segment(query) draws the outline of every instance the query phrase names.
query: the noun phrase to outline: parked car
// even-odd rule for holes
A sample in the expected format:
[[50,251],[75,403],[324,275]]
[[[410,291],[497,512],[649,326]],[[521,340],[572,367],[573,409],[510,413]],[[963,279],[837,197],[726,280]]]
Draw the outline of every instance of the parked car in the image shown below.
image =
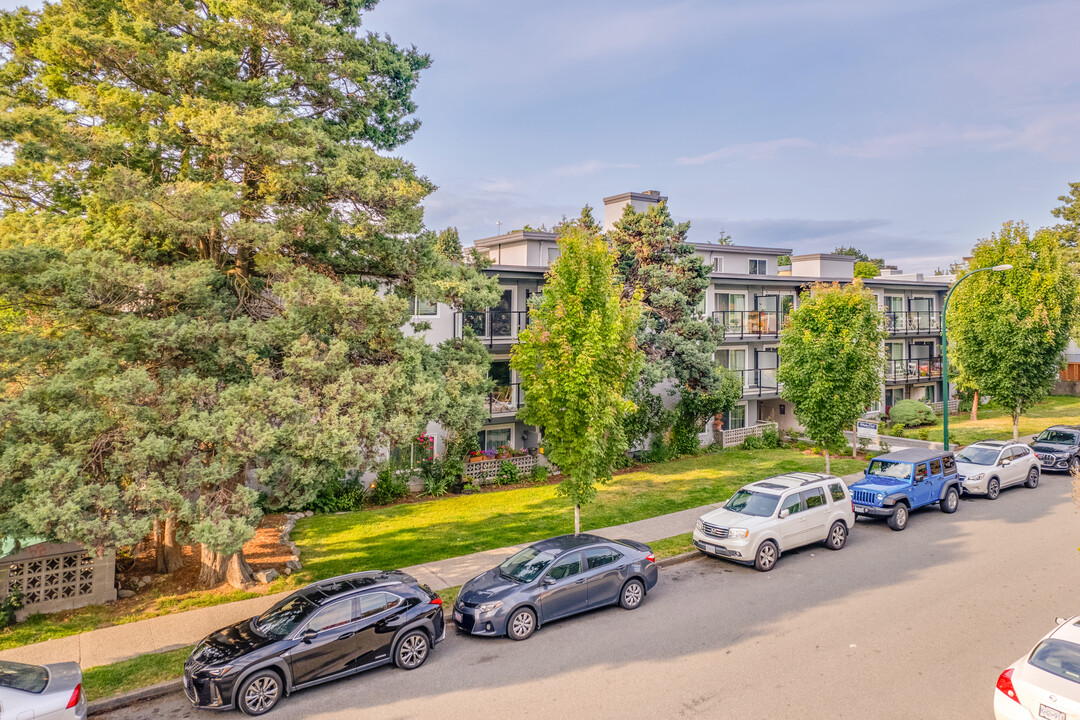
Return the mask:
[[1018,659],[999,676],[994,694],[994,711],[996,720],[1074,720],[1080,717],[1080,615],[1069,619],[1058,618],[1056,627],[1039,641],[1031,652]]
[[628,540],[611,540],[586,534],[555,537],[533,544],[510,557],[498,566],[466,582],[461,589],[454,607],[453,619],[458,630],[473,635],[498,636],[505,635],[515,640],[525,640],[544,623],[592,609],[617,604],[628,610],[637,608],[657,582],[658,572],[654,555],[648,545]]
[[745,486],[738,491],[720,508],[703,515],[697,522],[693,535],[693,543],[703,554],[752,565],[759,571],[766,572],[773,568],[783,552],[812,543],[823,542],[831,549],[840,550],[845,546],[848,534],[855,521],[850,495],[843,481],[836,476],[812,473],[794,472],[768,478]]
[[850,486],[856,514],[872,517],[886,517],[890,528],[899,532],[907,526],[910,511],[936,503],[944,513],[954,513],[958,508],[961,489],[955,458],[952,452],[909,448],[877,456],[871,460],[863,480],[857,481]]
[[285,694],[392,662],[407,671],[423,665],[433,647],[446,636],[440,597],[405,573],[397,571],[355,573],[317,582],[289,595],[259,616],[222,628],[198,643],[184,665],[183,686],[189,700],[197,707],[225,710],[235,707],[247,715],[262,715],[274,707]]
[[1041,432],[1034,440],[1031,445],[1039,460],[1043,471],[1069,472],[1073,473],[1080,472],[1080,426],[1056,425]]
[[34,718],[38,720],[84,720],[87,716],[87,702],[81,687],[82,675],[80,666],[74,662],[39,665],[33,665],[0,660],[0,715],[4,720],[10,719]]
[[954,456],[964,493],[981,494],[992,500],[997,498],[1002,488],[1024,483],[1029,488],[1038,487],[1040,476],[1040,463],[1034,452],[1025,444],[1009,441],[980,441],[967,446]]

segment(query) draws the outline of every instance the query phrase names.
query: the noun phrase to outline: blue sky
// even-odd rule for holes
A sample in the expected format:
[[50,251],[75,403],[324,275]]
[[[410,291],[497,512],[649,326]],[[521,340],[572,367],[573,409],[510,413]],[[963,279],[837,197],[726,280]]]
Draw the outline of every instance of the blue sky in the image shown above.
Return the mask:
[[532,3],[467,0],[386,0],[364,19],[366,27],[432,54],[434,66],[423,74],[416,96],[423,125],[414,140],[397,151],[440,187],[425,203],[429,227],[458,226],[466,242],[525,224],[549,224],[624,190],[660,189],[669,199],[674,216],[692,221],[691,240],[710,241],[723,229],[738,243],[790,247],[797,252],[829,251],[838,244],[853,244],[913,271],[929,271],[965,254],[973,243],[1011,218],[1045,226],[1068,182],[1080,179],[1080,2],[918,0],[706,0],[681,2],[584,0]]

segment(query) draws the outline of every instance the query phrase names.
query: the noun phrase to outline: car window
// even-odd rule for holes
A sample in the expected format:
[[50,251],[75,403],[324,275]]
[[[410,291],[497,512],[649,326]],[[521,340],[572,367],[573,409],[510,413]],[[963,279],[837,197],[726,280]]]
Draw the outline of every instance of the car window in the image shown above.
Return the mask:
[[562,559],[555,564],[548,573],[549,576],[557,580],[565,579],[581,572],[581,566],[580,553],[575,552],[570,556]]
[[374,616],[384,611],[400,605],[404,602],[401,598],[391,593],[381,592],[375,592],[362,595],[355,600],[354,613],[355,618],[360,619]]
[[[972,445],[959,452],[957,458],[959,461],[971,464],[988,466],[994,464],[998,457],[998,453],[992,448],[976,445]],[[946,468],[948,467],[948,458],[945,458]]]
[[1080,685],[1080,645],[1070,642],[1054,638],[1049,638],[1040,643],[1032,653],[1028,661],[1029,664],[1064,679]]
[[926,479],[927,475],[927,463],[920,463],[915,466],[915,477],[914,475],[916,481]]
[[796,492],[784,500],[782,504],[781,510],[787,509],[791,515],[800,512],[803,508],[801,494]]
[[842,502],[846,497],[843,487],[840,483],[831,483],[829,486],[831,496],[834,502]]
[[1021,458],[1029,454],[1029,449],[1025,446],[1014,446],[1012,452],[1012,457],[1017,458]]
[[41,693],[48,684],[48,672],[45,667],[6,661],[0,661],[0,687],[4,687],[34,693]]
[[883,477],[906,480],[910,478],[911,474],[911,464],[897,461],[875,459],[871,461],[867,474]]
[[349,623],[353,620],[353,604],[350,599],[333,603],[315,614],[309,623],[307,629],[320,632]]
[[930,462],[930,471],[933,476],[940,476],[942,473],[942,464],[940,459],[935,459]]
[[279,602],[254,620],[253,625],[254,629],[261,634],[280,637],[286,636],[305,620],[316,608],[314,604],[305,598],[297,595],[291,595]]
[[1045,430],[1034,440],[1037,442],[1044,442],[1058,444],[1075,445],[1077,441],[1077,437],[1075,433],[1061,430]]
[[944,468],[945,474],[953,474],[956,470],[956,463],[954,457],[951,455],[947,455],[942,457]]
[[826,503],[824,490],[819,487],[801,492],[803,502],[806,509],[812,509],[824,506]]
[[614,563],[622,557],[622,554],[612,548],[604,547],[597,547],[585,549],[585,556],[587,568],[591,570],[597,568]]

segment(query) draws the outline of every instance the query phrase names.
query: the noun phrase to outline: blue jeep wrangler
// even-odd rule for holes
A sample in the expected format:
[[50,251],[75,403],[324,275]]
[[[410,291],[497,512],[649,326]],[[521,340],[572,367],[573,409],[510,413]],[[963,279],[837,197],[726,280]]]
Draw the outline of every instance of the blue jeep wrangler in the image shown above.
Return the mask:
[[880,455],[872,459],[863,479],[852,484],[850,489],[856,514],[874,517],[887,517],[889,528],[899,531],[906,527],[910,511],[936,502],[944,513],[955,513],[959,503],[961,484],[952,452],[911,448]]

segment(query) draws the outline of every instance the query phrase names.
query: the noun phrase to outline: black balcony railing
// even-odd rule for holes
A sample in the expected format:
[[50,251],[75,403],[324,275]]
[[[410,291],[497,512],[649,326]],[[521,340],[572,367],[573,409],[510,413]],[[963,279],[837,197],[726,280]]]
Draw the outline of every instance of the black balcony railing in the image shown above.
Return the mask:
[[523,393],[520,387],[520,383],[513,383],[506,385],[497,385],[488,396],[487,401],[489,409],[489,417],[512,416],[523,406]]
[[727,311],[721,310],[712,312],[712,321],[725,329],[725,338],[770,337],[777,337],[782,326],[783,314],[777,311],[763,311],[759,310],[745,311]]
[[940,332],[940,313],[933,311],[911,311],[907,312],[885,312],[885,330],[894,335],[909,334],[936,334]]
[[777,381],[777,369],[734,369],[730,371],[740,375],[743,380],[743,397],[758,397],[774,395],[778,395],[780,387]]
[[529,315],[527,311],[487,310],[489,311],[460,311],[454,313],[454,337],[463,337],[465,327],[469,328],[475,336],[491,345],[498,343],[515,342],[519,331],[527,326],[529,321]]
[[896,383],[901,382],[906,383],[937,379],[942,377],[942,362],[940,357],[924,358],[893,360],[886,361],[884,379],[886,383]]

